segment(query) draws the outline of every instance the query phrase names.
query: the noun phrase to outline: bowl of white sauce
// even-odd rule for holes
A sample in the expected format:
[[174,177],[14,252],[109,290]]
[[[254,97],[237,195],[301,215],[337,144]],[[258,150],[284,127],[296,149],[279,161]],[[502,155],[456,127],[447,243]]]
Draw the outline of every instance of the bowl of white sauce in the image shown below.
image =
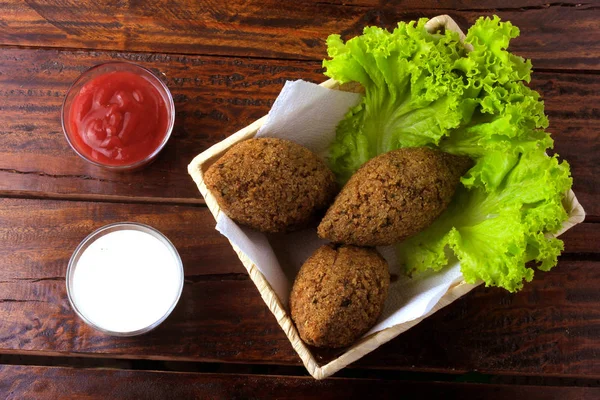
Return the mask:
[[133,336],[145,333],[155,328],[165,320],[175,307],[181,295],[184,281],[184,274],[182,261],[174,245],[159,231],[147,225],[129,222],[121,222],[104,226],[93,232],[82,241],[72,255],[67,270],[66,282],[68,298],[73,309],[80,318],[92,327],[104,333],[115,336]]

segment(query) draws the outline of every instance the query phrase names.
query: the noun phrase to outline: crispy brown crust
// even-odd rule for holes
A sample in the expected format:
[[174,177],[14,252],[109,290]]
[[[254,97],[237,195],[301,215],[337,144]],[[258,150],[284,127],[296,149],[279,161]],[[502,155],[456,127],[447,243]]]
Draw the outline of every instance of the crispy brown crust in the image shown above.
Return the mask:
[[426,228],[445,210],[452,198],[461,176],[473,165],[469,158],[451,155],[440,151],[422,147],[400,149],[377,156],[366,163],[354,174],[342,190],[318,227],[319,236],[337,243],[343,243],[364,246],[380,246],[394,244]]
[[248,139],[235,145],[207,170],[204,181],[224,212],[235,221],[264,232],[281,232],[293,230],[305,226],[318,211],[326,208],[332,201],[337,191],[334,175],[322,160],[309,150],[291,141],[271,138]]
[[291,316],[303,340],[310,345],[335,348],[344,347],[351,344],[375,324],[383,309],[390,281],[387,262],[375,249],[352,246],[342,246],[326,245],[319,248],[304,264],[296,277],[290,297]]

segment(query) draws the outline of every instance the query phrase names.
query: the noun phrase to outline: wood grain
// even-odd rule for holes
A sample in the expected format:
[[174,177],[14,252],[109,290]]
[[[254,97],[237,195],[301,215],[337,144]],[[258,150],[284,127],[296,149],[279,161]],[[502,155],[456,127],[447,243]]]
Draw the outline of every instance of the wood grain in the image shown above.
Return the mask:
[[202,279],[202,275],[214,275],[241,274],[245,276],[246,272],[227,240],[214,229],[215,221],[207,208],[190,206],[166,206],[147,204],[113,204],[10,199],[0,199],[0,256],[4,277],[19,276],[24,280],[64,281],[66,267],[71,254],[79,243],[94,230],[109,223],[125,221],[131,221],[143,223],[153,226],[166,235],[176,246],[186,268],[186,277],[191,280]]
[[565,242],[565,252],[575,259],[579,258],[582,259],[587,255],[589,255],[600,252],[600,227],[595,223],[583,223],[574,227],[559,237]]
[[219,374],[205,374],[143,371],[74,369],[52,367],[14,366],[2,365],[0,369],[0,392],[8,394],[6,399],[15,400],[68,398],[73,400],[90,399],[234,399],[363,399],[377,393],[377,399],[429,398],[440,397],[446,399],[474,399],[497,400],[511,398],[573,400],[590,399],[600,395],[600,388],[527,386],[519,385],[488,385],[467,383],[437,382],[386,381],[373,379],[347,379],[334,378],[323,381],[316,381],[308,377]]
[[98,370],[27,366],[5,366],[0,366],[0,392],[7,394],[6,400],[38,400],[64,398],[75,400],[84,399],[161,399],[282,399],[364,399],[376,393],[378,399],[400,399],[420,397],[426,398],[503,400],[509,398],[519,398],[553,400],[577,400],[590,399],[600,396],[600,388],[572,387],[554,387],[511,385],[493,385],[445,382],[420,382],[366,379],[333,378],[322,381],[316,381],[309,377],[182,373],[121,370]]
[[549,129],[555,142],[553,150],[570,163],[573,180],[573,189],[589,217],[596,218],[600,213],[600,183],[596,184],[596,179],[600,179],[600,165],[595,154],[599,154],[600,150],[600,75],[579,75],[547,73],[534,73],[531,86],[541,94],[545,104],[545,110],[550,122]]
[[[162,202],[201,203],[202,199],[186,171],[186,166],[195,155],[267,113],[285,81],[299,78],[317,82],[324,80],[319,63],[156,54],[101,52],[76,52],[51,50],[5,49],[0,54],[0,110],[2,117],[0,134],[0,193],[44,197],[62,197]],[[60,108],[63,97],[70,84],[85,69],[97,63],[116,60],[134,61],[152,69],[167,82],[175,98],[177,113],[173,137],[155,163],[140,172],[122,174],[106,172],[79,159],[66,144],[60,125]],[[595,200],[600,194],[600,166],[594,155],[600,151],[600,74],[535,73],[532,86],[543,94],[551,123],[550,128],[556,142],[555,150],[571,163],[576,193],[589,215],[600,216],[600,203]]]
[[341,33],[345,37],[355,36],[367,25],[378,25],[391,28],[399,21],[407,21],[446,13],[456,20],[465,31],[479,16],[496,14],[521,28],[522,36],[514,42],[513,50],[519,54],[532,59],[536,68],[600,69],[596,56],[600,48],[600,31],[597,24],[600,14],[600,9],[593,3],[581,3],[570,1],[555,3],[529,0],[517,3],[492,0],[481,2],[452,1],[403,1],[381,2],[372,0],[351,2],[302,0],[291,2],[238,0],[223,2],[208,1],[196,2],[157,0],[138,2],[113,1],[98,3],[91,1],[61,0],[46,1],[30,0],[3,0],[0,4],[0,44],[9,45],[180,53],[322,60],[325,55],[325,38],[332,33]]
[[594,287],[600,283],[600,262],[562,261],[557,268],[546,274],[539,274],[517,294],[511,295],[497,289],[481,287],[425,321],[392,342],[385,348],[378,349],[360,361],[360,365],[410,365],[418,369],[421,362],[426,359],[427,369],[437,371],[445,370],[448,364],[454,364],[458,370],[467,371],[476,370],[480,372],[501,371],[506,374],[532,374],[576,376],[583,372],[591,377],[600,377],[600,360],[598,353],[600,334],[600,296]]
[[[284,81],[300,78],[316,82],[324,80],[320,62],[326,54],[325,39],[332,32],[351,38],[367,25],[394,26],[396,22],[447,13],[465,30],[481,15],[498,14],[521,28],[521,37],[513,41],[511,51],[532,59],[536,69],[532,86],[544,96],[557,152],[571,164],[575,191],[592,221],[600,222],[600,167],[596,155],[600,150],[600,25],[600,5],[594,2],[523,0],[518,3],[495,0],[426,0],[422,1],[334,0],[193,2],[157,0],[146,1],[0,0],[0,299],[0,354],[234,363],[300,365],[300,361],[225,239],[214,230],[214,221],[185,170],[188,163],[197,154],[268,112]],[[484,373],[600,379],[600,223],[583,223],[564,235],[566,251],[555,270],[540,274],[518,294],[480,287],[350,367],[456,373],[476,370]],[[341,379],[318,382],[307,377],[145,372],[141,371],[0,366],[0,392],[12,399],[71,398],[364,398],[377,392],[377,398],[419,397],[502,399],[514,397],[553,399],[599,398],[598,388],[547,387]],[[92,330],[75,316],[67,300],[64,275],[72,250],[90,232],[104,224],[126,220],[148,223],[165,233],[178,248],[186,269],[183,295],[173,314],[158,329],[139,338],[112,338]],[[68,87],[82,71],[102,61],[133,61],[154,70],[171,88],[178,110],[173,138],[156,162],[143,171],[127,174],[112,174],[84,163],[68,148],[60,126],[60,105]],[[323,363],[337,354],[320,350],[316,355]]]
[[[0,199],[0,259],[4,261],[0,273],[0,353],[87,356],[140,359],[236,362],[299,365],[300,361],[225,240],[213,230],[214,222],[208,211],[203,207],[141,204],[122,204],[40,200]],[[600,224],[585,224],[574,229],[565,236],[567,253],[556,269],[540,274],[518,294],[513,295],[499,289],[480,288],[358,362],[361,367],[456,372],[476,369],[497,373],[595,377],[600,376],[597,350],[600,343],[600,299],[597,288],[600,283],[600,263],[596,261],[570,261],[570,255],[588,254],[593,260],[599,252]],[[114,338],[95,332],[76,317],[69,306],[64,279],[68,258],[81,239],[94,229],[106,223],[128,219],[149,224],[164,232],[174,243],[184,260],[186,280],[181,300],[174,312],[162,326],[146,335],[130,338]]]
[[[262,116],[267,112],[286,79],[320,77],[319,66],[275,61],[265,63],[260,60],[251,60],[145,54],[16,50],[0,51],[0,110],[3,116],[0,132],[0,191],[18,190],[64,194],[93,194],[109,196],[165,198],[201,201],[199,192],[187,172],[187,165],[195,155]],[[97,63],[119,60],[137,62],[152,69],[164,79],[172,90],[177,109],[175,128],[170,141],[157,160],[146,169],[133,173],[111,173],[93,166],[78,158],[65,141],[60,123],[60,109],[64,95],[71,83],[83,71]]]

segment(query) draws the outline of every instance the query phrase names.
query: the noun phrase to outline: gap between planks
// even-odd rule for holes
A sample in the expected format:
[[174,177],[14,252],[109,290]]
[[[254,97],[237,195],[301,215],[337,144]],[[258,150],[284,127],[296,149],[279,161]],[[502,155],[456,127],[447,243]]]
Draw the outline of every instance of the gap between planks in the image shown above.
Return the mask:
[[201,53],[166,51],[161,51],[154,53],[145,50],[141,50],[102,48],[71,47],[59,46],[40,46],[24,45],[0,44],[0,49],[38,50],[51,50],[65,52],[87,52],[116,53],[147,54],[161,54],[173,56],[202,57],[241,59],[261,60],[270,61],[276,60],[279,61],[302,62],[320,64],[322,60],[308,57],[304,58],[300,57],[294,58],[295,57],[288,58],[261,56],[238,55],[214,53]]
[[153,197],[136,197],[113,195],[95,194],[91,193],[87,194],[78,193],[70,194],[54,193],[30,191],[22,191],[0,190],[0,198],[9,198],[33,200],[49,200],[87,202],[114,203],[137,204],[157,204],[174,205],[197,206],[203,207],[206,205],[204,199],[200,198],[175,198]]
[[[175,198],[153,197],[134,197],[114,195],[94,194],[90,193],[86,194],[79,193],[69,194],[16,190],[18,191],[4,190],[0,190],[0,198],[9,198],[31,200],[48,200],[65,201],[88,202],[111,203],[136,204],[155,204],[192,206],[205,207],[206,205],[204,199],[200,197],[196,198]],[[584,222],[589,223],[600,223],[600,216],[591,215],[587,215]]]

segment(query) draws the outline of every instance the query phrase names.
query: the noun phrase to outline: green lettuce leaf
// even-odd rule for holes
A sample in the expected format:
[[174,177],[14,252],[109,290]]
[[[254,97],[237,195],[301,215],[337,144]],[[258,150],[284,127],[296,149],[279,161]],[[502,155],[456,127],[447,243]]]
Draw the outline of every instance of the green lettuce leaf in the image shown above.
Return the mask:
[[365,95],[359,105],[351,110],[338,127],[336,138],[330,149],[329,165],[343,183],[367,160],[377,155],[399,147],[418,146],[436,143],[452,129],[458,127],[463,120],[469,120],[475,106],[462,101],[464,82],[459,73],[452,73],[454,62],[466,54],[457,34],[449,31],[442,35],[428,33],[424,27],[427,19],[422,19],[417,23],[400,23],[392,33],[377,27],[366,27],[362,35],[343,43],[338,35],[331,35],[327,41],[330,60],[325,60],[326,74],[342,83],[352,81],[360,82],[365,89]]
[[496,17],[480,18],[466,35],[464,45],[452,31],[430,34],[425,29],[426,19],[410,23],[402,23],[392,32],[373,27],[365,28],[363,34],[344,43],[337,34],[327,39],[329,59],[323,62],[327,75],[343,83],[353,81],[361,83],[366,90],[361,103],[350,111],[337,127],[336,138],[329,150],[328,162],[340,182],[344,183],[365,162],[379,154],[403,147],[430,146],[450,153],[469,156],[475,164],[461,179],[462,184],[447,211],[430,227],[399,245],[398,252],[409,273],[419,273],[428,269],[439,270],[448,264],[448,253],[452,252],[460,261],[463,274],[468,282],[479,280],[514,291],[533,278],[533,268],[526,263],[534,261],[538,269],[550,270],[562,249],[562,242],[547,233],[557,231],[568,216],[560,201],[571,186],[569,165],[545,154],[554,144],[547,131],[548,122],[540,96],[524,84],[530,81],[531,63],[507,51],[510,40],[518,36],[519,30],[509,22],[502,22]]
[[487,285],[500,286],[512,291],[520,289],[524,280],[529,281],[533,278],[533,269],[525,264],[535,260],[540,270],[547,270],[556,264],[557,258],[563,248],[562,241],[543,233],[557,231],[567,216],[561,201],[564,193],[570,188],[572,181],[569,175],[569,165],[565,162],[559,163],[556,157],[550,157],[539,151],[523,154],[498,187],[489,193],[482,188],[467,189],[461,186],[447,210],[428,228],[398,245],[398,254],[411,274],[425,271],[429,269],[439,270],[449,263],[445,248],[450,248],[459,259],[465,280],[471,284],[482,279]]

